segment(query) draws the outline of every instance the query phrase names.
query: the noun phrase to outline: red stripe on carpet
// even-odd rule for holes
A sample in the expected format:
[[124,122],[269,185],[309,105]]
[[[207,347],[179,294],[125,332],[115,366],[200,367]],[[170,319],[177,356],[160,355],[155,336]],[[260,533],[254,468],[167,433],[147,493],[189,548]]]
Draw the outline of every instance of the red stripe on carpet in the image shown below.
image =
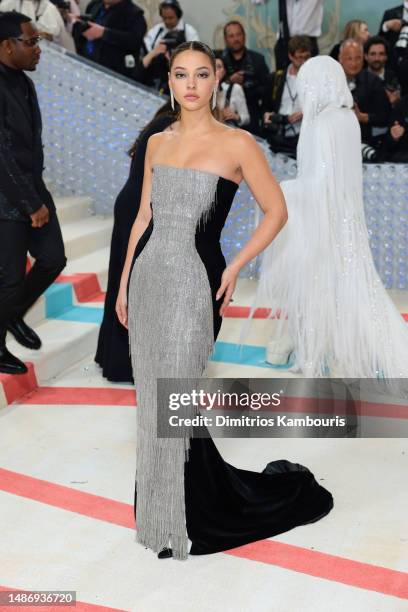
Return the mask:
[[[237,306],[231,305],[226,308],[225,316],[229,318],[248,318],[252,307],[242,306]],[[257,308],[254,313],[254,318],[259,319],[264,319],[268,318],[272,310],[268,308]],[[279,313],[278,316],[274,316],[270,318],[279,318]]]
[[[346,400],[336,400],[308,397],[291,397],[287,396],[282,398],[280,406],[264,406],[255,412],[269,412],[287,414],[297,413],[339,415],[345,414],[372,417],[380,417],[402,419],[408,419],[408,405],[403,405],[357,401],[350,406]],[[39,386],[19,400],[19,404],[46,405],[83,405],[106,406],[136,406],[136,394],[134,389],[123,389],[91,387],[55,387]],[[220,409],[219,405],[215,404],[213,410]]]
[[16,472],[0,468],[0,489],[6,492],[56,507],[127,528],[134,528],[133,507],[128,504],[82,491],[66,486],[57,484],[44,480],[32,477]]
[[22,398],[19,402],[21,404],[37,404],[41,405],[45,404],[76,405],[105,405],[136,406],[135,389],[124,389],[89,387],[51,387],[43,386],[37,388],[31,393]]
[[103,302],[105,298],[105,294],[102,290],[97,275],[94,273],[75,273],[77,274],[68,275],[62,274],[57,278],[55,282],[68,283],[72,283],[76,298],[80,302]]
[[[379,566],[360,562],[345,558],[271,540],[261,540],[256,542],[223,552],[230,555],[255,561],[266,563],[319,578],[325,579],[401,598],[408,599],[408,573],[402,572]],[[63,509],[128,528],[134,529],[133,506],[110,499],[88,493],[0,468],[0,490]]]
[[3,387],[6,399],[8,404],[12,403],[28,393],[32,392],[38,385],[33,363],[27,362],[28,372],[25,374],[20,375],[0,374],[0,383]]
[[[238,306],[230,305],[226,310],[225,316],[228,318],[248,318],[252,307],[242,306]],[[258,319],[267,319],[271,313],[271,309],[267,308],[256,308],[253,318]],[[277,311],[276,315],[272,316],[271,319],[280,319],[280,311]],[[408,322],[408,313],[402,313],[402,317]]]
[[228,551],[227,554],[238,557],[274,565],[313,576],[376,592],[401,598],[408,599],[408,573],[402,572],[325,553],[271,540],[263,540]]
[[[60,609],[64,610],[69,609],[73,609],[77,612],[129,612],[125,610],[100,605],[81,602],[77,600],[76,603],[71,605],[67,604],[54,605],[54,612]],[[0,610],[2,610],[19,607],[26,612],[37,612],[41,609],[46,608],[51,612],[52,609],[50,604],[45,603],[42,605],[31,606],[27,605],[9,604],[6,607],[4,599],[2,601],[3,605],[0,605]],[[0,592],[9,591],[16,593],[39,591],[42,589],[19,589],[2,585],[0,585]]]
[[282,398],[280,406],[264,408],[264,411],[269,411],[279,413],[297,413],[320,414],[328,414],[332,416],[341,415],[354,415],[370,417],[380,417],[402,419],[408,419],[408,405],[404,405],[358,401],[353,402],[346,400],[336,400],[308,397],[287,397]]

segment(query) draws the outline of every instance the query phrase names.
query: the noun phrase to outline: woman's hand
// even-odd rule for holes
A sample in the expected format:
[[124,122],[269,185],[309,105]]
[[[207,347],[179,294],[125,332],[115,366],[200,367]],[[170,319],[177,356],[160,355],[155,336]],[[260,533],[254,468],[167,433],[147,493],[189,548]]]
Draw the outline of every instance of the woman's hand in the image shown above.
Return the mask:
[[128,330],[128,320],[127,297],[127,292],[125,287],[120,286],[117,298],[116,305],[115,309],[119,320],[122,325]]
[[236,284],[239,270],[230,265],[225,268],[222,275],[221,284],[217,292],[216,297],[217,302],[224,294],[224,298],[219,312],[221,316],[224,316],[226,310],[231,300]]

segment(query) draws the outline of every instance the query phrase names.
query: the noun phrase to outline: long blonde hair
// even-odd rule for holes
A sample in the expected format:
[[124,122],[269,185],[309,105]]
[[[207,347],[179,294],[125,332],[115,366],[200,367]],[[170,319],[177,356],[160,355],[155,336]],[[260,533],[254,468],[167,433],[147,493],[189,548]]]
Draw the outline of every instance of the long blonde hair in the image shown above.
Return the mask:
[[366,21],[362,20],[352,20],[347,22],[344,28],[343,35],[343,40],[350,39],[350,38],[355,39],[360,39],[360,33],[362,24],[368,25]]

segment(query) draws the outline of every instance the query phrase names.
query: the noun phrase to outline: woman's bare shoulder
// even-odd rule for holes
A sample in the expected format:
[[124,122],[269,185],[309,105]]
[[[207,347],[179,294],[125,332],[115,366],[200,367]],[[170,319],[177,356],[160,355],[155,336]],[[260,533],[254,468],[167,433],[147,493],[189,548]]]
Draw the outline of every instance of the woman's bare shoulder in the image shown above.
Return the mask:
[[228,131],[225,131],[225,138],[222,140],[225,147],[225,152],[231,156],[239,158],[241,160],[247,158],[251,158],[251,156],[259,152],[260,148],[254,136],[249,132],[243,129],[230,127],[226,126]]

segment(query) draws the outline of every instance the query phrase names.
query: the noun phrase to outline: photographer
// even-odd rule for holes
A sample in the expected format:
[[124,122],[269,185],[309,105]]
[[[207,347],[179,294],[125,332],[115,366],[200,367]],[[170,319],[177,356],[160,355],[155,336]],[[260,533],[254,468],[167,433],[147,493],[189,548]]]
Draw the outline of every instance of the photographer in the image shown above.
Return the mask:
[[74,18],[73,35],[78,54],[87,58],[125,76],[131,76],[139,57],[144,34],[147,26],[144,16],[144,11],[130,0],[91,0],[86,9],[86,15]]
[[251,122],[243,127],[254,134],[260,135],[261,110],[260,106],[263,94],[263,90],[264,84],[269,74],[269,71],[265,61],[264,56],[260,53],[247,49],[245,45],[246,37],[244,29],[241,22],[234,20],[228,22],[224,27],[224,36],[226,47],[222,53],[222,57],[227,74],[226,83],[238,83],[243,87]]
[[168,80],[168,64],[171,51],[180,44],[186,41],[199,40],[198,35],[194,28],[190,25],[185,23],[182,18],[183,13],[179,3],[175,0],[164,0],[159,6],[159,12],[163,21],[150,29],[144,39],[143,45],[145,53],[139,60],[132,75],[134,79],[144,84],[157,90],[162,94],[169,95]]
[[178,0],[164,0],[159,5],[159,13],[162,21],[151,28],[144,38],[144,46],[147,53],[153,50],[157,43],[164,40],[170,41],[173,37],[175,47],[185,41],[200,40],[197,31],[189,24],[185,23],[182,17],[183,13]]
[[264,136],[268,141],[272,150],[276,152],[282,152],[295,157],[302,116],[298,100],[296,84],[297,75],[300,68],[312,55],[312,47],[309,36],[295,36],[289,40],[288,48],[289,66],[283,70],[278,70],[267,78],[262,104],[264,127]]
[[403,4],[385,11],[380,27],[379,34],[387,40],[390,50],[389,62],[396,71],[402,87],[402,95],[408,94],[408,1],[405,0]]

